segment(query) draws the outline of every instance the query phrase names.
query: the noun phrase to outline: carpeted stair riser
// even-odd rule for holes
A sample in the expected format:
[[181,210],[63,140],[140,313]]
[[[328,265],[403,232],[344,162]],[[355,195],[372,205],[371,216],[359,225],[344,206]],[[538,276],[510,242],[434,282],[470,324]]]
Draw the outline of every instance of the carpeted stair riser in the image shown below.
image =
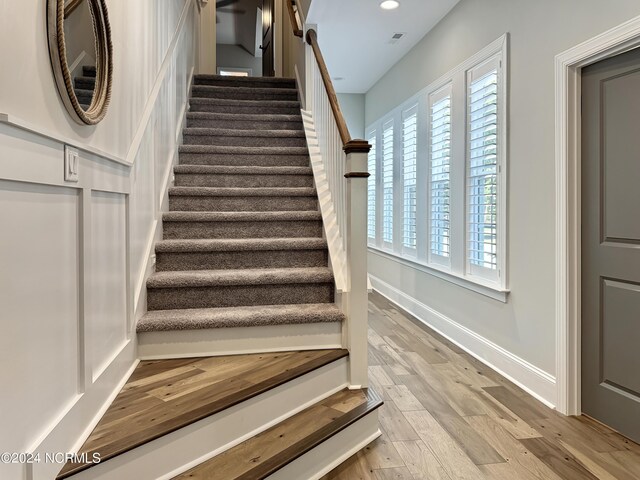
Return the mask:
[[[223,146],[256,147],[306,147],[307,143],[303,131],[299,131],[299,135],[279,136],[257,136],[235,135],[212,135],[202,134],[203,131],[196,132],[192,129],[186,129],[183,135],[183,141],[185,145],[200,145]],[[214,130],[204,129],[208,131],[216,131]]]
[[76,77],[74,80],[74,85],[76,89],[92,90],[91,91],[95,90],[95,85],[96,81],[95,77],[87,77],[81,76],[83,77]]
[[79,103],[84,104],[91,104],[93,98],[93,94],[94,94],[93,90],[75,89],[74,92],[75,90],[76,97]]
[[203,86],[193,85],[191,94],[193,98],[208,98],[223,99],[246,100],[288,101],[298,101],[298,93],[296,89],[273,88],[254,88]]
[[148,310],[165,310],[178,309],[268,305],[319,303],[330,303],[334,301],[333,293],[334,289],[333,282],[321,283],[239,285],[200,287],[155,288],[147,287],[148,295]]
[[232,221],[165,221],[163,225],[164,239],[213,239],[270,238],[313,238],[322,236],[323,229],[321,220],[294,221],[283,221],[261,222],[248,221],[244,222]]
[[96,76],[96,67],[92,66],[83,66],[83,76],[87,77],[91,77],[95,78]]
[[244,175],[222,174],[208,174],[196,173],[192,174],[175,172],[175,186],[182,186],[207,187],[240,188],[246,188],[267,187],[271,188],[282,187],[313,187],[313,175]]
[[283,115],[300,115],[300,105],[298,101],[252,101],[228,100],[209,98],[190,98],[190,112],[220,113],[224,114]]
[[256,251],[188,252],[156,253],[156,271],[178,271],[238,269],[279,268],[291,268],[324,267],[328,264],[328,254],[326,249],[308,250],[272,250]]
[[207,165],[230,166],[250,166],[273,167],[288,166],[309,167],[311,158],[307,155],[259,155],[239,154],[217,153],[201,153],[184,151],[181,147],[179,159],[181,165]]
[[253,196],[249,197],[233,196],[194,196],[169,194],[169,211],[201,211],[234,212],[241,211],[245,212],[272,211],[310,211],[318,209],[317,197],[313,196],[298,196],[294,197],[278,196]]
[[254,115],[214,114],[203,112],[191,112],[187,114],[187,128],[223,128],[249,130],[303,130],[304,127],[300,116],[290,115]]
[[228,76],[210,75],[194,75],[194,85],[224,86],[229,87],[236,87],[240,86],[244,87],[269,88],[281,88],[296,89],[295,79],[275,77],[237,77],[229,78]]

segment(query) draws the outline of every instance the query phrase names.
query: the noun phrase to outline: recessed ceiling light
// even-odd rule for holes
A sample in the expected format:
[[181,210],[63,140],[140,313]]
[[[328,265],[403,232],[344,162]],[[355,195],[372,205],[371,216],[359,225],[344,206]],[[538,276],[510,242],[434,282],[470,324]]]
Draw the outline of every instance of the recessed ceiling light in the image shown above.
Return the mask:
[[400,5],[399,1],[395,0],[385,0],[380,3],[380,7],[385,10],[392,10],[398,8]]

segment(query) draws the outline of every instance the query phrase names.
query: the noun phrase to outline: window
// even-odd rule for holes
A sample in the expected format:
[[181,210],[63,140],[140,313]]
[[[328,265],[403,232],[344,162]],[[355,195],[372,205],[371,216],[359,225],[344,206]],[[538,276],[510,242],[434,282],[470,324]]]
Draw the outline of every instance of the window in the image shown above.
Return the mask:
[[376,157],[377,153],[377,141],[376,132],[374,131],[370,136],[368,141],[371,146],[371,149],[368,155],[368,171],[370,175],[368,179],[367,194],[368,213],[367,228],[368,238],[370,242],[375,241],[376,235],[376,175],[377,161]]
[[417,106],[415,106],[405,112],[403,122],[402,142],[403,148],[402,152],[403,156],[403,225],[403,246],[407,249],[412,250],[416,250],[416,209],[417,205],[416,190],[417,174],[416,176],[417,160]]
[[477,274],[492,276],[489,272],[483,272],[476,267],[496,271],[498,267],[497,253],[498,243],[498,206],[497,202],[498,194],[498,79],[499,60],[493,59],[486,64],[468,72],[468,93],[467,188],[468,234],[467,259],[473,272]]
[[383,254],[404,258],[428,272],[476,291],[494,292],[493,298],[506,299],[505,261],[506,241],[506,122],[506,63],[507,39],[505,35],[376,122],[367,130],[372,149],[369,159],[370,182],[368,186],[368,229],[369,245]]
[[429,188],[430,196],[429,200],[430,254],[433,261],[446,264],[450,254],[450,170],[451,148],[451,84],[430,96],[429,134]]
[[394,193],[393,185],[394,181],[394,134],[393,121],[384,124],[382,136],[382,234],[383,242],[389,244],[393,244],[393,217],[394,203],[393,199]]

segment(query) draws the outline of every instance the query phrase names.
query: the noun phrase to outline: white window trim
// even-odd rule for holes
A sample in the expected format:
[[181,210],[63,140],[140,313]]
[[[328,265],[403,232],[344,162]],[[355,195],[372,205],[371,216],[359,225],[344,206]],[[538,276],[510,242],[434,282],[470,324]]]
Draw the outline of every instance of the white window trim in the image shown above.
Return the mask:
[[[378,231],[376,242],[369,245],[372,252],[380,253],[442,279],[505,302],[508,292],[508,240],[507,207],[508,188],[507,181],[508,137],[508,33],[499,38],[387,114],[367,128],[368,135],[375,131],[378,135],[378,169],[381,165],[382,126],[392,120],[394,124],[394,178],[394,218],[394,245],[382,241],[382,232]],[[497,279],[493,280],[477,273],[469,268],[467,249],[466,172],[467,159],[466,136],[467,129],[466,108],[468,100],[467,93],[467,72],[497,56],[500,60],[499,119],[500,125],[498,171],[498,266],[499,274]],[[429,163],[429,138],[424,132],[429,113],[429,96],[448,85],[452,85],[453,98],[463,95],[464,99],[464,112],[459,112],[454,98],[452,105],[452,137],[463,138],[462,148],[453,149],[451,157],[464,158],[462,198],[451,198],[451,209],[457,209],[456,221],[451,224],[452,232],[450,265],[440,264],[430,258],[429,225],[426,232],[422,222],[428,222],[430,193],[424,185],[429,183],[428,176],[424,176]],[[418,103],[418,120],[421,124],[418,137],[418,220],[418,245],[416,256],[404,254],[401,237],[403,202],[397,193],[403,193],[401,169],[402,165],[401,140],[402,129],[396,127],[402,124],[403,112]],[[380,218],[382,201],[378,201],[376,219]],[[377,191],[381,200],[381,175],[378,175],[379,185]],[[453,233],[457,236],[454,244]]]
[[[497,227],[498,231],[497,246],[497,269],[493,270],[482,266],[472,264],[467,251],[470,241],[468,228],[469,212],[465,210],[465,266],[466,276],[473,278],[478,278],[488,282],[497,284],[504,287],[501,278],[505,269],[505,258],[502,254],[506,246],[506,237],[501,240],[501,234],[506,228],[506,224],[503,220],[506,212],[505,185],[506,179],[503,174],[505,162],[506,143],[507,133],[506,105],[507,98],[504,93],[507,87],[505,73],[506,59],[503,51],[490,57],[468,70],[465,75],[465,82],[466,106],[468,112],[469,89],[473,79],[471,75],[475,73],[479,78],[497,68],[498,73],[498,116],[497,124],[498,128],[497,185]],[[467,142],[465,156],[465,182],[468,178],[468,173],[470,162],[470,151]],[[465,185],[465,205],[468,209],[468,185]],[[467,117],[466,127],[468,130],[469,125]],[[468,133],[466,133],[467,141],[469,142]]]
[[430,265],[411,258],[403,257],[389,251],[370,246],[368,252],[397,262],[414,269],[454,284],[469,290],[483,295],[506,304],[509,292],[510,294],[510,289],[501,289],[497,287],[492,283],[487,283],[479,279],[472,280],[468,277],[458,275],[444,268],[440,268],[434,264]]

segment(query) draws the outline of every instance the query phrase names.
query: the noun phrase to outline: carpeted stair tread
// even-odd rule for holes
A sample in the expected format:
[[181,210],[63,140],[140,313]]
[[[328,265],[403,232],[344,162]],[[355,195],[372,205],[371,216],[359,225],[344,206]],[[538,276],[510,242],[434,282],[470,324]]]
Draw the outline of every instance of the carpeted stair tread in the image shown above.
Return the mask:
[[189,330],[216,328],[249,327],[262,326],[344,322],[345,317],[334,303],[324,303],[322,304],[271,305],[212,308],[151,311],[144,315],[137,325],[137,332]]
[[287,211],[265,212],[206,212],[198,211],[194,212],[182,211],[175,211],[163,213],[163,222],[263,222],[286,221],[317,221],[322,220],[322,214],[318,211]]
[[210,85],[227,84],[230,86],[235,86],[268,85],[289,88],[295,88],[296,81],[295,78],[277,77],[255,77],[251,76],[243,77],[232,77],[220,75],[202,74],[198,74],[194,76],[194,85]]
[[94,94],[94,90],[91,90],[75,88],[74,91],[77,99],[81,104],[91,103]]
[[236,154],[245,155],[260,155],[264,156],[273,155],[283,156],[292,155],[309,155],[308,147],[253,147],[231,146],[197,145],[182,145],[178,148],[180,153],[213,154],[225,154],[232,155]]
[[293,88],[246,87],[239,87],[235,86],[231,87],[226,86],[204,85],[196,85],[198,84],[192,86],[192,95],[194,98],[198,98],[198,94],[206,94],[207,97],[215,97],[216,95],[233,94],[244,94],[252,96],[264,95],[276,97],[281,96],[297,96],[297,89]]
[[287,268],[263,269],[181,271],[157,272],[151,275],[147,282],[147,287],[152,289],[175,288],[212,287],[242,285],[281,285],[326,283],[333,282],[333,276],[331,270],[327,267],[312,267],[308,268]]
[[179,174],[193,174],[214,175],[218,174],[231,175],[313,175],[313,171],[311,167],[301,167],[291,166],[271,167],[249,166],[235,166],[213,165],[179,165],[174,168],[174,173]]
[[236,137],[249,137],[253,138],[257,137],[280,138],[306,138],[304,130],[257,130],[235,129],[208,128],[200,127],[192,127],[183,129],[183,134],[197,136],[213,136]]
[[260,100],[238,99],[215,98],[207,97],[193,97],[189,99],[191,107],[193,104],[238,107],[281,107],[300,108],[300,102],[296,100]]
[[164,240],[157,242],[155,249],[157,253],[198,252],[239,251],[244,251],[248,252],[255,251],[296,250],[314,250],[327,248],[327,243],[325,239],[319,238],[260,238],[258,239],[194,239]]
[[268,188],[240,188],[208,187],[169,187],[169,196],[220,197],[315,197],[317,194],[315,188],[304,187],[284,188],[280,187]]
[[265,122],[275,121],[284,122],[302,122],[302,115],[272,114],[258,114],[226,113],[198,112],[187,112],[187,119],[223,120],[236,121],[242,120],[244,121]]
[[78,76],[74,78],[74,85],[76,89],[84,89],[93,90],[95,89],[96,79],[95,77]]

